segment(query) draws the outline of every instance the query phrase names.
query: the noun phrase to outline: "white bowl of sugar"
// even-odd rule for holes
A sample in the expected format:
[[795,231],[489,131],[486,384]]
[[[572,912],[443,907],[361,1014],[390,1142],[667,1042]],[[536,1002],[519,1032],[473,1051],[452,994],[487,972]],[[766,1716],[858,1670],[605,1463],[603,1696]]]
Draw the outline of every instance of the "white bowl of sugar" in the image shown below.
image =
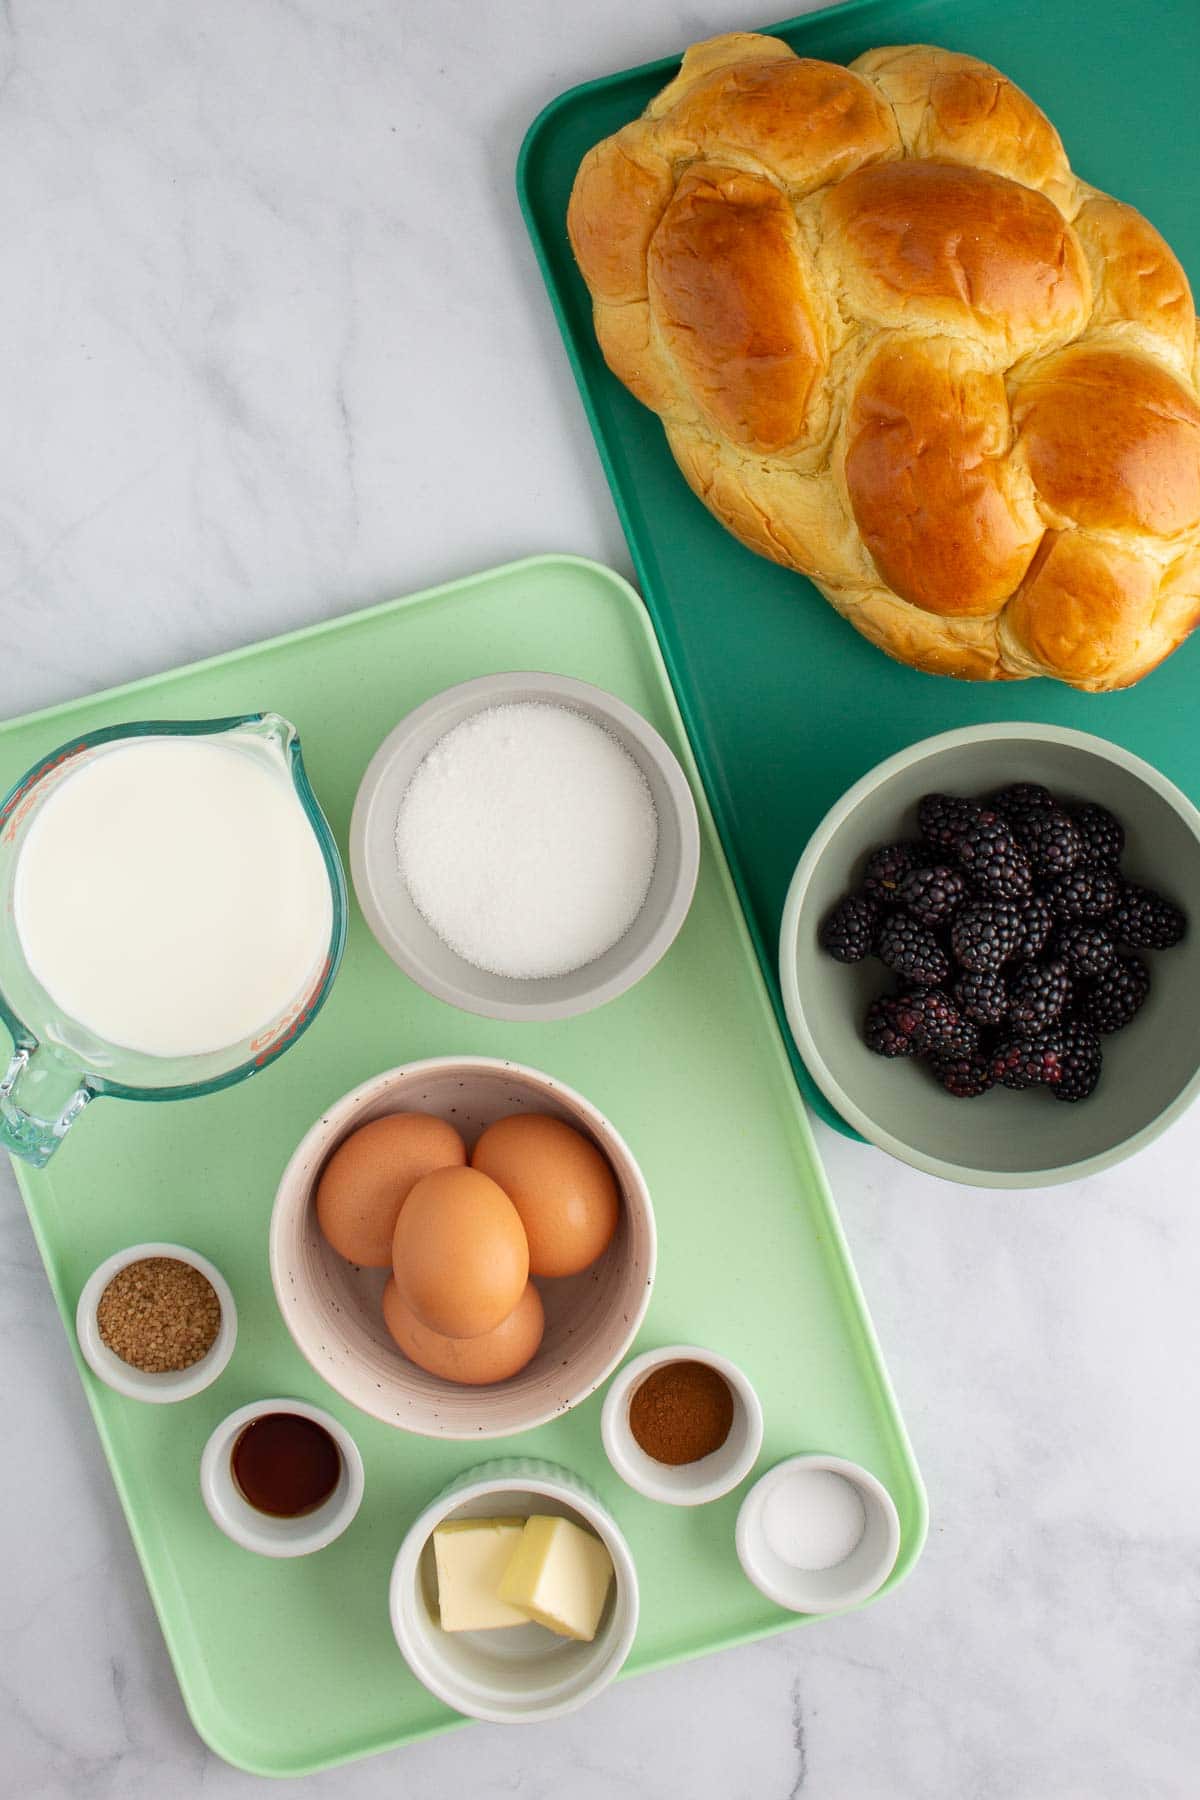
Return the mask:
[[596,686],[552,673],[519,672],[487,676],[446,689],[406,716],[380,745],[359,786],[350,831],[351,868],[359,905],[376,939],[403,971],[434,996],[470,1012],[509,1020],[553,1020],[590,1011],[634,986],[664,955],[686,919],[699,870],[699,829],[688,779],[664,739],[632,707]]

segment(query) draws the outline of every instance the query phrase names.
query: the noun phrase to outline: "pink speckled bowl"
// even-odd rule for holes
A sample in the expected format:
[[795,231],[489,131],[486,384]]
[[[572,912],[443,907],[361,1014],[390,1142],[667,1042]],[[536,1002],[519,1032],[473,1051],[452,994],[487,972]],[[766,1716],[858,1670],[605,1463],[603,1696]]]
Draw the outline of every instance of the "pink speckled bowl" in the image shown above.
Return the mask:
[[[426,1436],[471,1439],[506,1436],[535,1427],[572,1408],[596,1390],[628,1352],[649,1304],[656,1259],[656,1232],[648,1189],[628,1146],[609,1122],[581,1095],[538,1070],[485,1057],[460,1057],[416,1062],[374,1077],[329,1107],[302,1140],[283,1174],[275,1201],[269,1237],[270,1267],[278,1305],[297,1346],[313,1368],[345,1399],[388,1424]],[[471,1148],[487,1124],[523,1109],[561,1117],[595,1142],[612,1165],[623,1200],[617,1234],[602,1259],[578,1276],[537,1282],[546,1310],[546,1329],[541,1348],[526,1368],[504,1383],[468,1388],[431,1376],[405,1359],[382,1323],[381,1296],[388,1272],[350,1265],[329,1246],[317,1227],[314,1196],[318,1177],[331,1151],[356,1127],[385,1114],[409,1110],[429,1112],[452,1122]]]

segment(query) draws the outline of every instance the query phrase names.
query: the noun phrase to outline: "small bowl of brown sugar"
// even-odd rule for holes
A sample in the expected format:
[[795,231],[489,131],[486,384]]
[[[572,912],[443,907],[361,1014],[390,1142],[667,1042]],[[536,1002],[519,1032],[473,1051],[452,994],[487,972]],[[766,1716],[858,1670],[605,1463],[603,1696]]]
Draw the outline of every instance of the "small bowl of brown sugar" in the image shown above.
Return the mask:
[[678,1345],[641,1354],[617,1373],[606,1396],[601,1419],[602,1440],[611,1465],[624,1481],[643,1496],[669,1504],[691,1506],[719,1499],[748,1476],[758,1456],[763,1436],[763,1413],[756,1391],[744,1373],[729,1359],[708,1349]]
[[167,1243],[146,1243],[121,1250],[104,1261],[92,1274],[80,1294],[75,1320],[79,1348],[92,1371],[111,1388],[128,1397],[155,1403],[175,1402],[200,1393],[219,1377],[232,1355],[237,1333],[236,1307],[227,1282],[211,1262],[189,1248]]

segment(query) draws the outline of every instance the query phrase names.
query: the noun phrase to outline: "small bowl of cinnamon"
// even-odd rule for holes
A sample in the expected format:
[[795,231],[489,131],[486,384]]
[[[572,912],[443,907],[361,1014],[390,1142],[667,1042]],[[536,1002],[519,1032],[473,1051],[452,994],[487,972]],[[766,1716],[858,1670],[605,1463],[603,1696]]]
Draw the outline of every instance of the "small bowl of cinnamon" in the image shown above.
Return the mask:
[[605,1398],[601,1421],[602,1442],[612,1467],[630,1487],[647,1498],[674,1505],[691,1506],[713,1501],[730,1492],[752,1471],[763,1439],[763,1413],[757,1394],[744,1372],[726,1357],[705,1348],[677,1345],[645,1353],[631,1361],[616,1375]]

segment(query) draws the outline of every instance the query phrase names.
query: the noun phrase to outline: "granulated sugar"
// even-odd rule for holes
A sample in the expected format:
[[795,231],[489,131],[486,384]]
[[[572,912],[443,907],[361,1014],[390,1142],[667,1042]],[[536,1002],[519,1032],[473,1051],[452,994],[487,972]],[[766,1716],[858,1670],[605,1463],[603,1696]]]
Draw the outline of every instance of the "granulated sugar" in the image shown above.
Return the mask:
[[567,973],[595,960],[622,937],[641,909],[653,875],[659,835],[656,810],[643,772],[617,739],[582,713],[543,701],[496,706],[469,717],[441,738],[418,768],[401,802],[395,835],[399,864],[415,906],[442,940],[472,965],[509,978],[543,978]]
[[808,1571],[820,1571],[842,1564],[861,1541],[867,1521],[862,1500],[854,1485],[836,1472],[814,1468],[796,1470],[768,1495],[763,1511],[763,1531],[772,1550],[787,1564]]

